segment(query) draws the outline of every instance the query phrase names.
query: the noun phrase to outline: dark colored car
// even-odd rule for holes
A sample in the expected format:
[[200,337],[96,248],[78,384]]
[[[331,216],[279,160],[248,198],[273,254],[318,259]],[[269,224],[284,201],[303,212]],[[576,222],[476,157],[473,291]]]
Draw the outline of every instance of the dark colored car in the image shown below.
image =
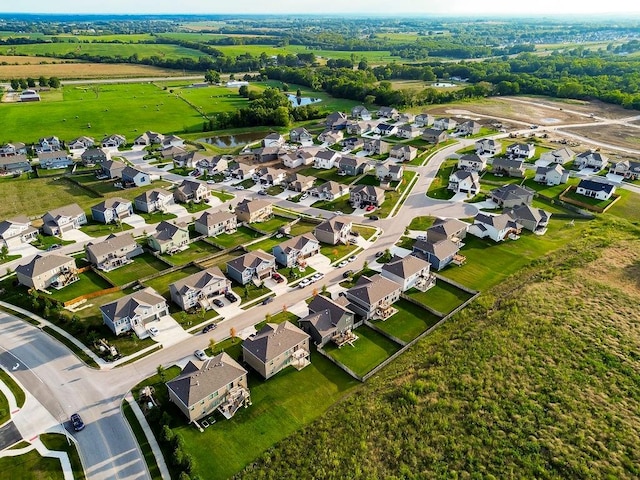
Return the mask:
[[262,305],[265,305],[272,302],[273,301],[273,297],[268,297],[263,300]]
[[284,278],[279,274],[278,273],[274,273],[273,275],[272,273],[272,277],[277,283],[281,283],[284,282]]
[[220,308],[223,307],[224,307],[224,303],[219,299],[215,299],[211,302],[216,306]]
[[203,328],[202,333],[207,333],[210,331],[214,330],[217,326],[216,324],[209,324]]
[[84,429],[85,425],[82,420],[79,414],[77,413],[73,413],[70,418],[71,422],[73,428],[76,432],[81,430]]
[[371,215],[370,217],[369,215],[370,220],[375,220],[373,221],[379,220],[379,216],[375,215]]
[[353,275],[354,271],[352,270],[348,270],[343,273],[343,278],[345,278],[345,279]]
[[225,294],[225,298],[231,302],[235,302],[239,299],[231,292],[226,292]]

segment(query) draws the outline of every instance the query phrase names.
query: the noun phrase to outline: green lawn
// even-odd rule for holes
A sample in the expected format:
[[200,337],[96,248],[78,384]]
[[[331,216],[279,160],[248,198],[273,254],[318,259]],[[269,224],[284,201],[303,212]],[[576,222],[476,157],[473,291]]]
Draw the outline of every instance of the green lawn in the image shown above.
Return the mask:
[[312,207],[327,210],[333,212],[339,211],[347,214],[351,214],[355,210],[352,206],[349,201],[349,195],[344,195],[332,201],[323,200],[312,203]]
[[1,255],[0,258],[0,265],[6,263],[16,260],[21,258],[21,255],[7,255],[3,257]]
[[357,185],[361,185],[380,186],[380,180],[376,177],[375,173],[371,173],[361,177],[361,178],[357,180],[355,184]]
[[430,186],[427,192],[427,196],[435,199],[448,200],[454,196],[455,192],[447,189],[450,175],[457,170],[457,160],[450,159],[443,162],[440,167],[436,176]]
[[436,217],[428,216],[420,216],[418,217],[414,217],[410,223],[407,228],[410,230],[426,231],[427,229],[431,227],[436,219]]
[[351,184],[358,176],[344,176],[338,175],[338,168],[328,169],[317,169],[313,167],[307,167],[297,172],[306,176],[311,176],[320,179],[324,181],[334,181],[338,183],[345,184]]
[[402,178],[401,184],[397,190],[387,191],[385,193],[385,200],[381,206],[372,212],[365,215],[367,216],[376,215],[382,218],[388,217],[394,207],[400,199],[403,193],[412,183],[412,181],[416,175],[416,172],[412,171],[405,171]]
[[215,258],[202,262],[197,262],[201,267],[206,268],[213,266],[217,266],[224,272],[226,272],[226,263],[244,254],[241,250],[237,250],[221,255],[215,257]]
[[47,457],[41,457],[37,451],[33,450],[17,457],[6,457],[0,458],[0,469],[3,473],[3,477],[12,480],[64,480],[64,477],[59,459]]
[[130,283],[136,280],[159,272],[168,268],[170,266],[150,253],[144,253],[134,258],[134,262],[104,274],[113,284],[120,286]]
[[75,480],[81,480],[85,479],[85,476],[82,464],[77,450],[74,443],[68,441],[65,435],[46,433],[40,435],[40,439],[49,450],[55,451],[66,452],[69,457],[73,474]]
[[357,245],[345,244],[340,244],[338,245],[322,245],[321,248],[320,253],[330,259],[332,263],[339,259],[351,254],[358,249]]
[[196,203],[191,201],[187,203],[181,204],[187,211],[188,213],[193,214],[200,212],[201,212],[210,208],[209,204],[203,201],[204,202]]
[[353,346],[345,345],[340,349],[332,343],[326,346],[325,351],[335,359],[339,361],[359,375],[364,375],[370,371],[394,353],[400,349],[400,346],[366,326],[362,326],[353,332],[359,337],[353,344]]
[[61,238],[54,236],[42,235],[38,235],[37,239],[31,244],[35,247],[42,250],[46,250],[53,245],[63,245],[61,246],[72,244],[74,243],[74,241],[62,240]]
[[384,321],[376,321],[375,325],[382,330],[406,342],[409,342],[434,325],[441,319],[424,309],[403,299],[399,299],[394,305],[398,312]]
[[232,199],[236,197],[232,194],[221,191],[210,190],[210,195],[215,197],[219,199],[223,203]]
[[24,405],[26,398],[24,391],[18,385],[9,374],[2,369],[0,369],[0,379],[11,391],[16,400],[16,405],[20,408]]
[[153,279],[144,281],[144,286],[151,287],[168,300],[170,300],[169,285],[177,281],[199,272],[202,270],[195,266],[187,266],[179,270],[157,277]]
[[219,235],[212,239],[213,242],[227,248],[234,247],[245,244],[261,236],[261,235],[253,230],[243,226],[239,226],[237,231],[231,234],[224,233]]
[[189,245],[188,249],[171,255],[166,254],[162,256],[175,265],[183,265],[211,255],[219,251],[215,246],[203,241],[197,241],[190,244]]
[[274,215],[268,220],[263,222],[259,222],[251,224],[254,228],[260,229],[258,230],[274,233],[279,229],[293,220],[287,218],[276,215]]
[[115,224],[113,223],[109,224],[105,224],[91,220],[85,225],[81,227],[80,226],[80,230],[90,236],[95,237],[100,237],[109,235],[113,233],[117,233],[122,232],[133,229],[133,227],[125,223]]
[[351,231],[356,232],[362,237],[366,240],[369,240],[376,233],[377,229],[373,227],[370,227],[362,225],[353,225]]
[[127,420],[133,431],[146,463],[152,480],[157,480],[162,478],[154,453],[141,426],[128,402],[123,400],[122,405],[122,409]]
[[565,198],[591,206],[603,209],[610,205],[615,199],[614,197],[608,200],[600,200],[595,198],[591,198],[583,195],[578,194],[575,190],[569,190],[564,196]]
[[293,236],[297,236],[306,233],[312,232],[316,228],[317,224],[301,220],[301,221],[292,226],[290,233]]
[[171,220],[177,218],[176,214],[167,213],[160,211],[156,211],[151,213],[141,212],[135,212],[144,219],[147,224],[155,224],[165,220]]
[[260,241],[250,245],[250,246],[246,247],[249,251],[262,250],[267,253],[271,253],[272,248],[288,239],[285,237],[277,238],[274,236]]
[[0,391],[0,425],[2,425],[6,422],[11,419],[9,403],[5,395]]
[[410,297],[431,308],[446,315],[472,297],[472,295],[450,284],[438,280],[435,286],[424,292],[422,292],[414,288],[407,292]]
[[396,241],[396,246],[410,250],[412,250],[415,242],[415,239],[412,238],[407,236],[401,236],[397,243]]
[[275,186],[268,187],[266,190],[267,194],[273,196],[279,195],[285,191],[284,187],[280,185],[273,185]]
[[241,300],[242,304],[250,303],[256,299],[272,292],[269,288],[263,286],[262,288],[257,287],[252,283],[242,286],[234,282],[232,288],[233,291],[238,295]]
[[91,270],[87,270],[79,275],[79,280],[59,290],[49,287],[50,297],[61,302],[65,302],[86,294],[91,293],[110,288],[113,286],[97,274]]

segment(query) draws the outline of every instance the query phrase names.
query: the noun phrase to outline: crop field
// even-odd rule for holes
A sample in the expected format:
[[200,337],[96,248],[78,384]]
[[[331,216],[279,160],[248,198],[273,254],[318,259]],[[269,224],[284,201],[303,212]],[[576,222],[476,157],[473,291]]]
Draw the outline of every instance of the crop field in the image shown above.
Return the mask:
[[[36,78],[40,76],[51,77],[57,77],[61,79],[77,79],[139,77],[164,77],[182,75],[182,71],[160,68],[151,66],[130,64],[108,64],[65,61],[65,63],[40,63],[43,57],[0,57],[0,62],[2,58],[38,59],[37,63],[24,61],[18,65],[8,65],[0,64],[0,79],[7,80],[15,78]],[[6,59],[7,63],[13,63]]]
[[9,55],[7,54],[59,57],[72,53],[77,55],[85,54],[108,57],[118,57],[127,58],[135,54],[140,58],[148,58],[155,56],[164,59],[175,59],[189,57],[196,59],[203,55],[201,51],[168,44],[140,44],[96,43],[43,43],[41,44],[15,45],[8,47],[0,47],[0,55]]
[[[186,88],[193,82],[185,83],[183,82],[182,87],[173,87],[173,91],[208,115],[221,112],[233,112],[248,105],[248,99],[240,96],[237,88],[229,88],[225,87],[211,86],[204,88]],[[263,86],[253,85],[252,88],[258,88],[262,90]]]

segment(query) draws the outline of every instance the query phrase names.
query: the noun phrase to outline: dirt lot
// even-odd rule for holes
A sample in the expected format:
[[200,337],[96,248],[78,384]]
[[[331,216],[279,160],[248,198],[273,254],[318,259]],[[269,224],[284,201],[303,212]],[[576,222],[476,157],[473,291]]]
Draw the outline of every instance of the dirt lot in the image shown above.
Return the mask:
[[569,132],[589,138],[595,141],[616,145],[627,148],[634,149],[640,149],[640,128],[634,128],[622,125],[614,124],[612,125],[599,125],[591,127],[579,127],[563,129]]
[[[142,65],[120,64],[74,63],[54,64],[27,63],[18,65],[0,65],[0,79],[25,78],[29,77],[36,78],[40,76],[50,77],[54,76],[63,79],[85,79],[94,78],[150,77],[154,76],[163,77],[181,74],[181,71],[172,70]],[[30,58],[28,57],[8,57],[12,58]]]

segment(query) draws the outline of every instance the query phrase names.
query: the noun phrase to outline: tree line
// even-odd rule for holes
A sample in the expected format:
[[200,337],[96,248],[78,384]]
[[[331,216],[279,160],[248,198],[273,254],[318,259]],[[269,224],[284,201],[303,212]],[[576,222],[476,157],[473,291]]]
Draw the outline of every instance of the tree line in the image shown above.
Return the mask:
[[13,90],[32,88],[34,88],[37,86],[42,87],[59,88],[61,84],[60,80],[56,77],[52,77],[48,78],[41,75],[37,80],[31,77],[27,78],[11,79],[10,83]]

